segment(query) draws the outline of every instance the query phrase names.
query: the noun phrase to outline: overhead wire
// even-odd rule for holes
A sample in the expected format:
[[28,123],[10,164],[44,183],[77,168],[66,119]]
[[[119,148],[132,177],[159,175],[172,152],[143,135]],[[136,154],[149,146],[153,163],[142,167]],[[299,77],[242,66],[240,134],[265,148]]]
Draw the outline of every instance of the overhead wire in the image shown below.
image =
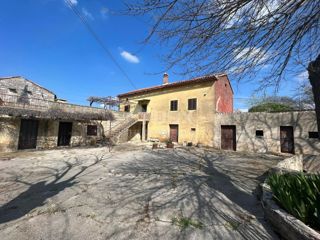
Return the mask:
[[87,19],[70,0],[64,0],[73,12],[80,20],[81,22],[86,28],[93,37],[102,48],[106,54],[117,67],[127,80],[134,89],[137,89],[136,85],[134,83],[126,72],[118,62],[106,46],[104,42],[102,41],[98,35],[93,29],[88,22]]

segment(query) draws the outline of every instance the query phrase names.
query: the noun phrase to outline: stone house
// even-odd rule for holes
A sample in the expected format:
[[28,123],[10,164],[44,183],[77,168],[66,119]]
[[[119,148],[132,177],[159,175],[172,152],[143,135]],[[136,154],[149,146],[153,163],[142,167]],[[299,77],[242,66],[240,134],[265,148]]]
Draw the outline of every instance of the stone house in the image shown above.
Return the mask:
[[227,75],[223,74],[210,75],[177,82],[169,83],[168,75],[164,74],[161,85],[137,90],[118,95],[120,104],[119,111],[105,111],[104,109],[71,104],[57,98],[54,93],[25,78],[19,77],[0,78],[0,151],[14,151],[20,149],[45,149],[63,146],[77,146],[93,144],[103,139],[108,139],[118,143],[133,140],[144,141],[148,140],[165,141],[171,140],[181,144],[204,145],[226,150],[260,152],[320,154],[320,143],[318,136],[315,112],[311,111],[271,113],[233,113],[233,91]]
[[310,111],[271,113],[233,113],[233,92],[228,78],[226,74],[211,75],[173,83],[168,83],[168,75],[164,74],[162,85],[138,90],[118,95],[121,103],[120,111],[129,113],[133,115],[140,114],[144,121],[134,123],[124,135],[123,140],[156,140],[165,141],[169,139],[181,144],[186,143],[199,144],[227,150],[260,152],[320,154],[320,144],[318,138],[315,111]]
[[22,77],[4,77],[0,79],[0,152],[7,151],[14,151],[20,149],[43,149],[54,148],[60,146],[77,146],[89,144],[93,144],[100,139],[104,133],[104,122],[113,118],[113,114],[102,109],[89,107],[66,103],[65,101],[59,100],[53,92],[29,80]]
[[164,74],[162,85],[141,89],[118,95],[120,102],[120,111],[125,112],[129,112],[132,114],[141,114],[145,121],[139,122],[129,128],[127,139],[130,140],[135,138],[145,140],[159,139],[161,141],[166,141],[170,139],[174,142],[200,144],[212,146],[213,145],[215,114],[218,112],[227,113],[233,111],[233,91],[231,87],[230,82],[226,74],[220,74],[205,76],[177,82],[169,83],[168,74]]

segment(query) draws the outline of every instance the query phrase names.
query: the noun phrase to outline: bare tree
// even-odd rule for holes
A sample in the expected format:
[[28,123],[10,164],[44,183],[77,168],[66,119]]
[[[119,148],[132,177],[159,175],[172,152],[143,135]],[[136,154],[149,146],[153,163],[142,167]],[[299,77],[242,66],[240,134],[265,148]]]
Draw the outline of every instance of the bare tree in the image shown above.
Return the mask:
[[[320,81],[319,77],[320,53],[320,1],[310,0],[137,0],[126,4],[127,8],[126,13],[133,15],[145,15],[151,18],[151,31],[144,41],[147,43],[154,39],[168,45],[170,50],[164,57],[165,62],[168,63],[168,69],[177,65],[181,65],[184,74],[203,74],[222,71],[237,74],[237,79],[242,80],[244,76],[253,79],[261,89],[272,86],[277,90],[280,84],[288,74],[294,74],[297,70],[305,71],[309,63],[316,58],[308,67],[310,81],[312,86],[316,105],[318,127],[320,131]],[[257,80],[256,75],[262,72],[267,72],[264,77]]]
[[312,85],[311,87],[310,81],[303,81],[301,82],[300,82],[295,91],[296,93],[294,98],[299,105],[299,109],[310,110],[316,109],[315,108],[315,104],[312,89]]

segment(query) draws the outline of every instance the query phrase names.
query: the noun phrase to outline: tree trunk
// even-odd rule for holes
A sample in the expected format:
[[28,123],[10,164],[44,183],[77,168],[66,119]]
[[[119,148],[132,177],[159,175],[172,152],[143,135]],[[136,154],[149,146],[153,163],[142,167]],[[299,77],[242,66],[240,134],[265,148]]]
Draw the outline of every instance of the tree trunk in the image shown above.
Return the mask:
[[316,115],[317,121],[318,130],[319,140],[320,138],[320,54],[319,54],[315,61],[310,62],[308,68],[309,80],[311,84],[314,98]]

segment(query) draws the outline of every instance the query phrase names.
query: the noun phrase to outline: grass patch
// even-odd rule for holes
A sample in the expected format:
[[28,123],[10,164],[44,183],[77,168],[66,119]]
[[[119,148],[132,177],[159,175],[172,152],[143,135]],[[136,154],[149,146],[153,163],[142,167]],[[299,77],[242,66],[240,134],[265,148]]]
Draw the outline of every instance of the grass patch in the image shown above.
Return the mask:
[[199,221],[193,220],[191,218],[181,217],[176,217],[172,218],[172,224],[180,227],[182,230],[187,228],[189,227],[193,227],[198,229],[202,229],[204,227],[203,223]]
[[236,222],[230,221],[227,223],[227,227],[232,228],[230,229],[237,231],[241,224],[240,222]]

